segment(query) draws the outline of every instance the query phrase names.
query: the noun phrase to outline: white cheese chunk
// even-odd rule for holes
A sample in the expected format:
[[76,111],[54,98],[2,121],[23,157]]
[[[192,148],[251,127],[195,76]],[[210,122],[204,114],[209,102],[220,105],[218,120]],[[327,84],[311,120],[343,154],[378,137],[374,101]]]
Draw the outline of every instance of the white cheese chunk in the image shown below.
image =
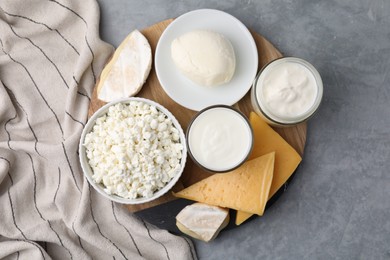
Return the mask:
[[195,30],[184,34],[173,40],[171,47],[171,55],[174,62],[177,67],[184,75],[197,84],[205,86],[214,86],[229,82],[232,78],[235,70],[235,65],[236,61],[233,47],[229,40],[221,34],[212,31],[202,30]]
[[116,50],[111,60],[105,67],[101,75],[97,88],[98,98],[103,101],[108,102],[118,99],[133,96],[139,92],[147,78],[151,70],[152,58],[151,48],[146,38],[137,29],[136,31],[131,32]]
[[176,223],[179,229],[184,233],[195,238],[208,242],[214,239],[224,227],[228,224],[229,220],[229,213],[228,209],[220,208],[222,207],[213,206],[201,203],[195,203],[185,207],[176,217]]

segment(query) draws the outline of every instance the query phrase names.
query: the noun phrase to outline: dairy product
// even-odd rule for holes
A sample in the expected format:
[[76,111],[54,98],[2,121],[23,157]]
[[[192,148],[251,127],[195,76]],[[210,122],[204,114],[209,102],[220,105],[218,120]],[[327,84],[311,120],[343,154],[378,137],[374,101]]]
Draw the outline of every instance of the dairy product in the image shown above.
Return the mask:
[[176,66],[184,75],[197,84],[205,86],[213,86],[222,84],[228,82],[232,79],[235,69],[235,65],[236,61],[233,47],[229,40],[221,34],[212,31],[202,30],[195,30],[184,34],[173,40],[171,47],[171,56]]
[[147,78],[151,70],[152,58],[151,48],[146,38],[137,30],[135,30],[129,34],[116,50],[112,58],[103,70],[97,87],[98,98],[103,101],[108,102],[121,98],[133,96],[139,92]]
[[157,191],[164,187],[180,170],[182,155],[183,145],[180,141],[179,131],[173,124],[172,120],[154,106],[140,101],[132,101],[128,103],[118,103],[109,107],[108,112],[97,119],[91,131],[85,137],[84,144],[88,161],[93,173],[92,178],[94,182],[102,184],[106,193],[115,194],[121,197],[133,199],[142,197],[149,198]]
[[254,93],[252,93],[252,102],[259,113],[263,115],[270,123],[293,124],[303,121],[313,114],[320,102],[322,97],[322,82],[318,73],[312,65],[303,60],[291,57],[276,60],[267,65],[260,73],[257,80],[255,82]]
[[200,112],[192,122],[187,133],[190,155],[201,165],[207,169],[213,171],[227,171],[243,163],[251,150],[252,146],[252,132],[248,121],[239,113],[235,110],[227,106],[214,106]]
[[[263,120],[255,113],[251,111],[250,116],[250,123],[252,127],[254,135],[254,142],[253,149],[249,158],[250,160],[266,154],[275,150],[275,162],[272,182],[268,197],[269,199],[277,192],[293,173],[301,161],[301,156],[274,130]],[[248,219],[253,214],[240,211],[238,211],[236,217],[236,224],[238,225]]]
[[280,117],[292,118],[300,115],[307,111],[313,104],[317,93],[316,83],[313,74],[305,67],[297,63],[284,62],[279,64],[271,69],[264,77],[263,81],[260,81],[256,84],[263,84],[262,91],[257,93],[258,96],[262,94],[266,107],[277,116]]
[[216,238],[220,231],[225,227],[226,227],[229,221],[229,210],[227,209],[202,203],[193,203],[180,211],[176,218],[176,224],[179,229],[184,233],[195,238],[208,242]]
[[174,194],[177,197],[188,199],[212,205],[234,209],[258,215],[262,215],[264,211],[273,176],[275,153],[272,152],[249,161],[238,168],[230,172],[222,174],[215,174],[192,185]]

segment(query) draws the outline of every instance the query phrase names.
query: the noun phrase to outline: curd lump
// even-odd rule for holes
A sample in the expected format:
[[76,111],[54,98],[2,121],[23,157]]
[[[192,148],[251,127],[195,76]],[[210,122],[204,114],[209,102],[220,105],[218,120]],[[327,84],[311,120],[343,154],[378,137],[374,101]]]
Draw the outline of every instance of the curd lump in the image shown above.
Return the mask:
[[212,31],[202,30],[195,30],[184,34],[172,41],[171,48],[171,55],[174,63],[181,72],[181,73],[194,82],[203,86],[214,86],[229,82],[232,78],[235,70],[235,65],[236,61],[233,47],[229,40],[221,34]]

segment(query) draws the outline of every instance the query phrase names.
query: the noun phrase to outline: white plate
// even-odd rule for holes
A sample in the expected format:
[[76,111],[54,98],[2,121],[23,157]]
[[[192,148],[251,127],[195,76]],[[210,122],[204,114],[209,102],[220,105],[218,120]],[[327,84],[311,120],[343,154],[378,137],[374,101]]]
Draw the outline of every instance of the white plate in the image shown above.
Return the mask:
[[[258,62],[258,55],[255,42],[249,30],[236,18],[229,14],[218,10],[208,9],[199,9],[182,15],[173,21],[165,30],[161,36],[156,48],[155,59],[155,65],[156,73],[161,85],[167,94],[177,103],[189,109],[197,111],[209,106],[219,104],[232,105],[240,100],[249,90],[257,72]],[[232,43],[236,57],[236,69],[232,79],[230,82],[218,86],[208,87],[200,86],[185,77],[176,67],[171,57],[171,41],[185,33],[197,29],[204,29],[214,31],[223,34]]]

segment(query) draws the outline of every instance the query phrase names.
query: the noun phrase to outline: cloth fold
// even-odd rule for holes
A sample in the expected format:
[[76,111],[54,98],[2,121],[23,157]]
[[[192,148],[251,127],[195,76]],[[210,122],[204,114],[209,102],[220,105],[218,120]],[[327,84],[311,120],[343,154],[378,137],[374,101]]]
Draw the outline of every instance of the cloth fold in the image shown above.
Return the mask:
[[185,259],[197,259],[194,247],[189,239],[173,235],[166,231],[158,229],[129,213],[121,206],[106,199],[92,189],[83,175],[78,158],[78,145],[81,132],[87,120],[87,114],[93,88],[100,72],[113,51],[113,47],[99,39],[99,7],[95,0],[29,0],[1,0],[0,5],[0,259]]

